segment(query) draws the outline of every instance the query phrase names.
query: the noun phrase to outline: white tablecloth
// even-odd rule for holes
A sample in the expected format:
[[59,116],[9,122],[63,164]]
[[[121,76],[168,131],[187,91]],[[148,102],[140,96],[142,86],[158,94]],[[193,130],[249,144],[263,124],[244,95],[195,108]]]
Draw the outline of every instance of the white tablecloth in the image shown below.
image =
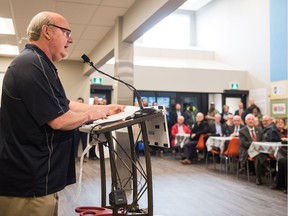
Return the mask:
[[287,144],[283,144],[280,142],[252,142],[248,150],[248,153],[251,158],[252,156],[252,158],[261,153],[272,154],[274,154],[275,158],[278,158],[278,151],[279,147],[284,146],[288,146]]
[[175,138],[175,147],[180,146],[180,148],[183,148],[184,144],[188,142],[189,142],[190,138],[190,134],[177,134]]
[[225,148],[225,143],[226,141],[230,141],[232,138],[236,138],[234,137],[216,137],[210,136],[206,142],[207,151],[211,151],[213,147],[221,148],[220,149],[220,150],[222,154]]

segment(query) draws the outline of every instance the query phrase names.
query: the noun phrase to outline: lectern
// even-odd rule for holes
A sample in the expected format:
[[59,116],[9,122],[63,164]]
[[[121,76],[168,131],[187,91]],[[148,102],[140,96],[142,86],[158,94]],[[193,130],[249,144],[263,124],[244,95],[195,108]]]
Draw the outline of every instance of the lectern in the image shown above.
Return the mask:
[[[167,122],[165,111],[163,114],[163,110],[158,110],[158,112],[139,117],[135,119],[123,120],[98,126],[94,126],[93,128],[80,128],[80,131],[89,132],[96,141],[100,135],[102,139],[98,141],[99,149],[101,181],[101,207],[113,209],[113,216],[118,214],[120,209],[124,215],[129,214],[146,215],[153,216],[153,198],[152,177],[152,173],[149,146],[170,147],[169,143]],[[109,196],[109,204],[106,203],[107,199],[107,186],[106,172],[107,168],[103,150],[104,146],[107,146],[109,150],[109,157],[111,177],[111,191],[108,192]],[[129,139],[129,143],[119,143],[112,133],[112,132],[123,128],[127,128]],[[138,158],[135,149],[135,144],[138,140],[140,136],[144,144],[144,157]],[[122,180],[117,169],[116,163],[122,163],[127,169],[130,176]],[[144,208],[139,207],[139,202],[142,198],[148,205]],[[139,126],[139,134],[135,136],[135,130],[133,133],[133,126]],[[122,155],[119,155],[116,149],[121,148]],[[130,147],[128,151],[122,145],[129,145]],[[155,136],[159,138],[160,142],[155,141]],[[127,200],[127,193],[131,197]],[[123,160],[123,155],[124,154],[126,160]],[[127,191],[127,184],[130,187]],[[127,164],[127,158],[129,159]],[[163,133],[165,137],[163,138]]]

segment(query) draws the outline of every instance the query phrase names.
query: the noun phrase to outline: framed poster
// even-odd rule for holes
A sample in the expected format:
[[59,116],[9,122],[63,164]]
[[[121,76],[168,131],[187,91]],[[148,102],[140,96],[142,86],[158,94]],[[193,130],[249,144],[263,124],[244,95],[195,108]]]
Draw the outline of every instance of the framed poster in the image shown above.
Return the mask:
[[278,118],[276,117],[287,118],[287,108],[288,104],[287,99],[279,99],[277,100],[271,100],[271,110],[272,116]]

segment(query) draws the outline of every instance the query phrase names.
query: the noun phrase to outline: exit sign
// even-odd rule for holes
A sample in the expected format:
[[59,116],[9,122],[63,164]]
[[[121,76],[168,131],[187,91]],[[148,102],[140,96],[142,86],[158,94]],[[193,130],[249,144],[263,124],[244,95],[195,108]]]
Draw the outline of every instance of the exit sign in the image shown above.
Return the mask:
[[233,89],[239,89],[239,84],[237,83],[230,83],[230,88]]
[[92,80],[91,80],[93,84],[102,84],[102,80],[103,82],[102,78],[92,78]]

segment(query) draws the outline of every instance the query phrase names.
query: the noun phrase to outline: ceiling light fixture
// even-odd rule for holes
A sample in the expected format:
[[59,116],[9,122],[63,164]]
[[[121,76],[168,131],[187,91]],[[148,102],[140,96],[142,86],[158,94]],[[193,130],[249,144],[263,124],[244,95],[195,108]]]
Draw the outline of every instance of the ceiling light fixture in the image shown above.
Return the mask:
[[18,55],[19,53],[19,51],[18,46],[4,44],[0,44],[0,54],[5,55]]
[[15,35],[15,31],[12,19],[8,18],[4,18],[0,17],[0,34],[2,34]]

